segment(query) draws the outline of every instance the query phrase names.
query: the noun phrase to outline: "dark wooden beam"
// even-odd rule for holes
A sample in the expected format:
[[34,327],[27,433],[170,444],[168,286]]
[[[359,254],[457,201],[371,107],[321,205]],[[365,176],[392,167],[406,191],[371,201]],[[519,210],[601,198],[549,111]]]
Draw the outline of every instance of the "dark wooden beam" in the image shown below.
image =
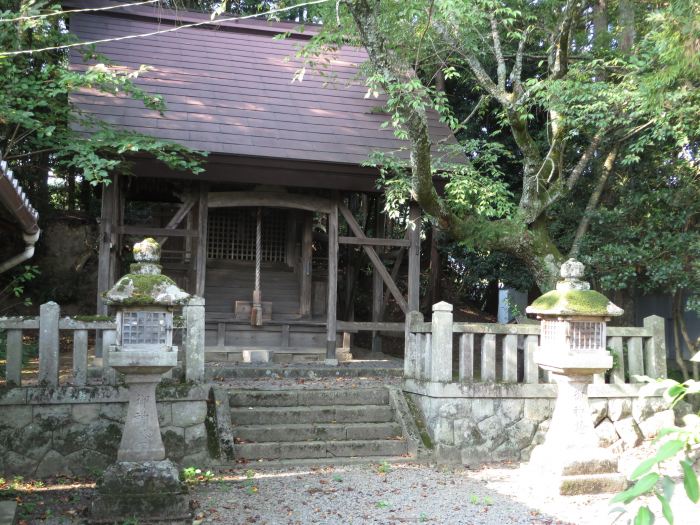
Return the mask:
[[224,207],[268,207],[289,208],[328,213],[331,207],[331,201],[325,198],[309,195],[296,194],[280,192],[268,192],[243,191],[239,192],[210,192],[208,204],[211,208]]
[[[384,284],[381,276],[377,270],[373,268],[372,277],[373,284],[372,297],[372,321],[376,323],[382,321],[383,315]],[[378,195],[375,199],[375,235],[382,238],[386,233],[386,223],[385,218],[380,209],[384,199]],[[382,338],[379,331],[372,331],[371,352],[381,352],[382,348]],[[382,249],[379,253],[384,253]],[[395,277],[391,277],[396,281]]]
[[327,321],[326,360],[336,360],[337,308],[338,248],[338,205],[332,205],[328,217],[328,288]]
[[408,262],[408,305],[409,311],[419,311],[420,305],[419,301],[420,297],[420,256],[421,212],[419,205],[413,201],[410,203],[409,220],[409,238],[410,242]]
[[356,322],[338,321],[337,329],[340,331],[354,332],[363,331],[377,331],[402,333],[405,329],[405,323],[391,322]]
[[[194,205],[196,200],[195,197],[189,196],[185,200],[165,227],[166,230],[172,230],[178,227],[184,218],[187,216]],[[162,248],[169,236],[164,236],[157,239]]]
[[174,229],[156,228],[137,226],[125,226],[127,225],[117,228],[118,233],[129,235],[141,235],[151,237],[163,236],[174,237],[197,237],[199,233],[195,230]]
[[[381,276],[385,284],[389,289],[397,302],[404,313],[408,313],[408,304],[403,296],[381,260],[372,246],[363,245],[363,249],[370,259],[373,265]],[[360,226],[347,207],[343,203],[339,203],[339,209],[356,237],[366,240],[366,237]]]
[[97,313],[104,316],[107,312],[107,307],[103,300],[102,293],[108,290],[113,283],[115,262],[113,260],[113,248],[116,244],[117,214],[119,203],[119,178],[116,174],[110,184],[102,186],[101,210],[98,255],[97,296]]
[[208,218],[208,200],[209,192],[208,183],[202,182],[199,188],[199,196],[197,204],[197,216],[196,220],[197,228],[197,237],[196,254],[194,258],[195,278],[195,294],[201,297],[204,297],[206,278],[207,252]]
[[403,239],[375,238],[363,238],[341,236],[343,237],[339,237],[339,244],[359,245],[366,246],[377,246],[384,247],[388,246],[393,247],[406,247],[410,246],[410,241]]
[[300,314],[302,318],[307,318],[311,317],[312,311],[312,278],[313,234],[313,217],[312,213],[305,213],[302,225],[301,254],[301,266],[299,270],[301,272],[300,287]]

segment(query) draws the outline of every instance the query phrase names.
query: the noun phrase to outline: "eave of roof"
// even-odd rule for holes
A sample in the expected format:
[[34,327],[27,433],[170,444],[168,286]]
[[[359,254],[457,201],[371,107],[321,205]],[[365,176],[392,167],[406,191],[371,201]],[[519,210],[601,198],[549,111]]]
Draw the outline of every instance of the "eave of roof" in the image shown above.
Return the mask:
[[9,170],[5,161],[0,161],[0,202],[22,229],[23,233],[31,235],[38,231],[38,212],[33,208],[17,180],[13,175],[11,170]]
[[[302,26],[295,22],[258,20],[253,18],[241,20],[225,20],[233,15],[223,15],[214,20],[210,19],[212,14],[188,10],[171,9],[156,5],[125,6],[101,12],[101,14],[148,21],[156,20],[160,23],[166,23],[177,25],[196,23],[206,23],[198,27],[203,29],[226,30],[274,35],[283,32],[287,32],[291,38],[296,38],[308,40],[319,31],[320,26],[313,24],[306,24]],[[124,4],[124,1],[104,0],[63,0],[61,3],[64,9],[91,9]]]
[[[164,115],[147,110],[137,101],[84,89],[73,95],[71,100],[77,109],[119,127],[178,142],[194,149],[207,151],[214,154],[337,164],[360,168],[372,151],[393,152],[403,159],[408,160],[408,143],[395,138],[392,129],[380,127],[388,116],[377,109],[385,103],[385,97],[367,99],[365,83],[357,79],[358,66],[367,58],[363,49],[345,47],[330,58],[330,71],[336,76],[330,88],[325,87],[327,80],[316,71],[308,71],[303,82],[291,82],[294,72],[304,63],[294,58],[296,46],[309,39],[317,28],[307,26],[304,32],[297,31],[298,24],[248,20],[211,24],[207,14],[139,6],[94,13],[78,13],[71,17],[71,30],[85,41],[151,32],[167,24],[206,23],[196,29],[186,28],[174,33],[98,45],[98,51],[117,63],[133,68],[146,64],[154,68],[136,81],[146,90],[164,95],[168,109]],[[449,143],[456,142],[449,129],[439,122],[436,112],[430,112],[429,117],[433,140]],[[66,0],[65,8],[85,8],[115,4],[109,1]],[[84,69],[77,52],[71,56],[74,69]],[[289,31],[290,39],[272,40],[273,35]]]

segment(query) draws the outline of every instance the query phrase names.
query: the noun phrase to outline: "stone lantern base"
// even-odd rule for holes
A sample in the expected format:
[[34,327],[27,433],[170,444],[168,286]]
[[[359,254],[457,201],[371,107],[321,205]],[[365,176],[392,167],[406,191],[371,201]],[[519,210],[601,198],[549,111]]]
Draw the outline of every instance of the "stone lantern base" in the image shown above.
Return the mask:
[[544,490],[566,495],[609,493],[619,492],[627,488],[627,481],[624,476],[618,473],[618,458],[609,450],[599,446],[590,413],[587,392],[587,388],[593,378],[592,374],[605,369],[595,362],[601,358],[596,356],[576,357],[576,361],[589,360],[588,367],[584,366],[577,368],[571,367],[568,358],[564,356],[553,357],[540,354],[535,357],[541,367],[551,372],[553,379],[558,386],[557,398],[551,422],[543,444],[534,448],[531,455],[529,467]]
[[118,462],[107,468],[98,484],[98,497],[93,501],[90,516],[89,523],[120,523],[133,518],[146,522],[191,523],[191,514],[187,492],[180,480],[177,466],[168,460],[159,461],[131,462]]

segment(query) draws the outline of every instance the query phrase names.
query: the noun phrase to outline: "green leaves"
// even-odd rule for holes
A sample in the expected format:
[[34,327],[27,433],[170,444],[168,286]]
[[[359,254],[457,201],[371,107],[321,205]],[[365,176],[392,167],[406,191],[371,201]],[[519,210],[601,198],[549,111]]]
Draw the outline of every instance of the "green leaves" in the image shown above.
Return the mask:
[[653,466],[674,456],[679,452],[684,449],[685,443],[679,440],[670,440],[663,444],[659,449],[655,456],[644,461],[634,470],[630,477],[633,481],[650,470]]
[[700,495],[699,492],[697,476],[690,461],[686,460],[682,460],[680,463],[683,471],[684,478],[683,482],[685,491],[689,499],[694,503],[698,503]]
[[[134,82],[151,68],[143,65],[136,68],[117,67],[93,51],[86,52],[85,59],[94,62],[79,70],[69,70],[67,53],[63,51],[51,51],[24,56],[6,57],[0,61],[0,150],[4,158],[15,165],[17,175],[22,178],[25,165],[28,170],[52,171],[55,178],[77,173],[93,184],[107,180],[115,170],[128,171],[127,157],[132,153],[145,150],[175,169],[189,169],[195,172],[201,171],[201,156],[178,145],[137,134],[116,130],[106,123],[94,121],[74,111],[68,97],[83,89],[129,97],[142,102],[144,108],[160,112],[165,110],[164,97],[144,91]],[[55,46],[71,42],[76,38],[66,31],[59,16],[12,23],[13,31],[0,31],[0,49],[23,49]],[[49,7],[43,2],[31,4],[24,2],[22,14],[35,14]],[[3,12],[1,16],[5,18],[16,16],[17,12]],[[87,130],[94,132],[91,136],[86,135]]]
[[660,478],[660,475],[656,473],[649,473],[637,481],[637,483],[629,489],[619,494],[612,498],[611,503],[622,502],[627,504],[639,496],[652,490]]
[[655,520],[654,516],[647,506],[642,506],[638,511],[633,523],[636,525],[649,525],[653,524]]

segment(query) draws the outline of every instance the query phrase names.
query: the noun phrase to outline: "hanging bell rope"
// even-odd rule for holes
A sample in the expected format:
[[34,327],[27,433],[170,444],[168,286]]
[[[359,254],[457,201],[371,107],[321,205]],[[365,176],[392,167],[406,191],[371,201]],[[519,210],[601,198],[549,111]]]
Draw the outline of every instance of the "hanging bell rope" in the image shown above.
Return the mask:
[[255,261],[255,285],[253,295],[253,305],[251,311],[251,325],[260,327],[263,323],[263,318],[261,290],[261,273],[262,251],[262,209],[258,207],[256,216]]

